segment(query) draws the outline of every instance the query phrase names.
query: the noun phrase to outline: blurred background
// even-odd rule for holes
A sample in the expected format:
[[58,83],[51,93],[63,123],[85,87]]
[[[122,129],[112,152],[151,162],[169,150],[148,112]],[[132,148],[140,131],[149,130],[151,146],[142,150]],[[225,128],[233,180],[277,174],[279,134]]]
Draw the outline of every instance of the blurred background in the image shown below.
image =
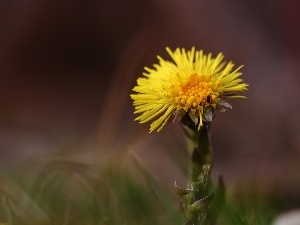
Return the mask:
[[213,171],[214,180],[222,174],[230,194],[235,195],[237,189],[245,187],[264,192],[271,192],[287,204],[286,208],[300,208],[300,121],[298,117],[300,110],[299,98],[300,78],[299,73],[300,46],[299,42],[300,34],[298,5],[295,0],[280,1],[196,0],[183,1],[153,0],[101,1],[16,0],[12,1],[0,1],[0,165],[4,177],[12,171],[27,180],[42,171],[49,162],[58,161],[95,164],[128,157],[138,159],[172,197],[174,180],[184,187],[187,180],[187,156],[182,132],[178,124],[170,125],[159,133],[148,134],[149,124],[141,125],[134,121],[132,102],[128,95],[145,67],[157,62],[156,55],[167,57],[164,47],[194,47],[215,54],[223,52],[227,61],[232,60],[237,65],[243,65],[243,79],[250,84],[246,100],[234,99],[228,100],[234,109],[217,115],[211,127],[215,161]]

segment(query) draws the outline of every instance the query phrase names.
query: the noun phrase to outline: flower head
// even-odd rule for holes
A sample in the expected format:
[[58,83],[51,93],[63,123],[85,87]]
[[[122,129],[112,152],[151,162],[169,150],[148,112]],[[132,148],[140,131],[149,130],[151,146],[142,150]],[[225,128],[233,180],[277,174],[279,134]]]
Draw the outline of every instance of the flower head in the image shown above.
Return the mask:
[[204,122],[211,122],[215,110],[218,109],[225,111],[224,107],[231,108],[231,105],[223,100],[224,97],[232,97],[241,98],[245,97],[236,93],[247,90],[248,84],[244,83],[240,77],[242,73],[240,72],[241,66],[233,70],[234,66],[232,62],[227,63],[222,61],[225,56],[220,52],[215,59],[210,52],[207,56],[202,50],[196,51],[194,47],[188,51],[177,48],[174,52],[169,48],[165,48],[174,62],[167,61],[158,56],[159,63],[154,65],[152,69],[145,67],[144,77],[138,78],[137,85],[133,89],[136,93],[130,95],[134,102],[135,109],[135,113],[142,113],[135,119],[143,123],[154,120],[150,126],[150,132],[155,130],[160,131],[168,122],[171,118],[175,122],[180,121],[184,115],[188,114],[192,121],[200,128]]

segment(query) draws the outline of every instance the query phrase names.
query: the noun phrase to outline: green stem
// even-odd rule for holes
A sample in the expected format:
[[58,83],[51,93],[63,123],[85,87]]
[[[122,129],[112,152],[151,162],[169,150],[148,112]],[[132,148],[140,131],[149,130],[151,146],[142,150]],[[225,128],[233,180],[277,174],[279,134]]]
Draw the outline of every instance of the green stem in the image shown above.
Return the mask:
[[200,175],[202,171],[202,167],[206,164],[211,164],[212,162],[212,149],[210,135],[210,124],[206,124],[201,127],[198,131],[197,127],[190,125],[192,124],[187,125],[183,124],[183,128],[185,133],[188,151],[189,153],[189,173],[191,177],[190,180],[195,180]]
[[184,208],[184,217],[186,221],[186,224],[201,225],[205,225],[209,223],[208,212],[208,207],[211,202],[213,198],[213,193],[209,193],[208,187],[210,182],[210,173],[212,161],[212,149],[210,137],[210,124],[204,124],[199,130],[191,120],[187,117],[182,119],[182,123],[186,138],[189,154],[189,179],[188,190],[193,190],[185,195],[185,199],[186,205]]
[[195,180],[200,175],[202,171],[202,167],[207,164],[211,164],[212,162],[212,150],[209,131],[209,125],[205,125],[198,131],[194,131],[195,133],[196,138],[197,137],[195,145],[194,143],[194,148],[190,156],[190,161],[191,168],[190,174],[191,172],[191,180]]

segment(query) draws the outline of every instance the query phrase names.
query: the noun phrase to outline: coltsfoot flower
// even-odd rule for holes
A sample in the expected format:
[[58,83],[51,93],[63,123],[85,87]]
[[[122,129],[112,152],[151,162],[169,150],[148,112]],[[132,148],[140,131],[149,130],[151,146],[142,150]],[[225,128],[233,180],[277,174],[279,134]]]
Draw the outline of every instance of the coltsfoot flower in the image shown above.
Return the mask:
[[130,95],[134,102],[135,109],[135,113],[142,113],[136,118],[140,123],[144,123],[153,120],[150,126],[150,132],[155,130],[160,131],[171,119],[174,123],[180,121],[184,115],[188,114],[194,123],[200,128],[204,122],[211,122],[214,114],[215,110],[225,111],[226,108],[232,108],[230,104],[222,99],[226,97],[233,98],[241,98],[245,97],[236,93],[247,90],[247,84],[239,77],[243,74],[240,72],[241,66],[233,70],[234,66],[232,62],[227,63],[222,61],[225,56],[220,52],[215,59],[210,52],[207,56],[202,50],[195,50],[194,47],[188,51],[178,48],[173,52],[170,48],[166,48],[166,50],[174,62],[167,61],[158,56],[159,63],[154,65],[152,69],[145,66],[144,77],[138,78],[137,85],[133,89],[136,93]]

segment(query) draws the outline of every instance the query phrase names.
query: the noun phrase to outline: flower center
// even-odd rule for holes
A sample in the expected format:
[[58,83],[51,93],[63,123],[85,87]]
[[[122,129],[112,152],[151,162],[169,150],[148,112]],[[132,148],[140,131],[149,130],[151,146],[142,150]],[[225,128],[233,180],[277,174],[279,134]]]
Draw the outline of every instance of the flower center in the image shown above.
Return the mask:
[[169,89],[171,89],[170,96],[172,100],[177,106],[178,110],[182,108],[186,111],[190,109],[192,113],[195,113],[197,109],[202,111],[203,107],[211,106],[215,108],[217,103],[220,99],[218,98],[219,94],[220,81],[216,80],[210,75],[198,75],[194,73],[189,77],[187,81],[176,84],[176,85],[172,84]]

